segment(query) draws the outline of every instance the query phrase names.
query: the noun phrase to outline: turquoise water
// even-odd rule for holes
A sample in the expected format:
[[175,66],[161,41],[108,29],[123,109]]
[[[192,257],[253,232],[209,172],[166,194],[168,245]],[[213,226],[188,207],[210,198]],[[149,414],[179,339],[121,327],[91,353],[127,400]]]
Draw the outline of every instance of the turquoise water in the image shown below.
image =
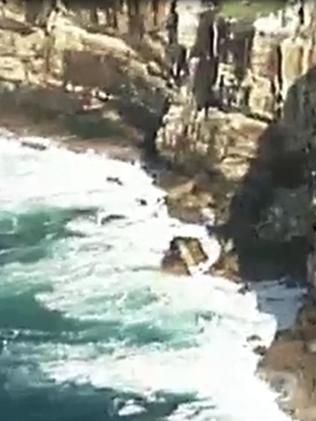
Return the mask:
[[[20,146],[12,134],[3,131],[0,143],[0,403],[1,421],[162,420],[199,420],[281,421],[289,419],[277,408],[274,394],[254,374],[258,360],[247,340],[250,335],[258,334],[261,344],[269,345],[275,332],[276,320],[273,315],[258,310],[256,294],[240,295],[236,285],[225,280],[212,278],[198,273],[192,277],[175,277],[161,273],[159,269],[162,254],[175,234],[189,234],[205,239],[204,227],[183,224],[168,217],[163,201],[163,192],[156,188],[138,164],[133,165],[90,154],[76,154],[52,146],[46,151],[38,151]],[[293,290],[280,308],[286,313],[290,302],[292,314],[301,293]],[[119,178],[120,183],[113,182],[113,177]],[[281,287],[276,283],[273,293]],[[244,385],[240,391],[241,377]]]

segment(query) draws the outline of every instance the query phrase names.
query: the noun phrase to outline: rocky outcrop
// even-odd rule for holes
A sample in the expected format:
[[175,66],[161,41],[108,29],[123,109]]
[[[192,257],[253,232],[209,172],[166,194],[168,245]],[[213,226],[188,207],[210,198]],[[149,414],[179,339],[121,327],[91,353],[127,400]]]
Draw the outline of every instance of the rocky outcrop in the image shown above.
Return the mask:
[[205,224],[209,219],[209,215],[214,213],[216,205],[213,195],[209,192],[206,184],[208,184],[208,180],[196,178],[183,183],[181,182],[172,188],[170,186],[167,190],[168,194],[166,198],[166,202],[170,216],[176,217],[184,222]]
[[[175,166],[194,176],[201,172],[206,173],[210,190],[208,194],[213,196],[213,200],[216,204],[217,211],[217,222],[227,222],[228,214],[223,208],[228,209],[236,187],[243,179],[248,172],[252,162],[256,157],[258,145],[258,140],[267,128],[267,124],[236,113],[225,113],[214,109],[206,121],[202,115],[196,116],[195,110],[186,105],[182,106],[178,104],[171,107],[165,119],[165,126],[158,131],[157,146],[161,155]],[[206,205],[201,202],[201,208]]]
[[301,419],[305,421],[311,421],[315,419],[316,407],[316,391],[315,387],[316,381],[315,362],[316,364],[315,342],[316,338],[315,319],[315,306],[307,303],[301,312],[301,316],[298,320],[297,325],[289,331],[284,333],[278,340],[274,342],[262,361],[260,365],[259,371],[262,378],[270,382],[273,388],[280,393],[279,401],[280,405],[296,419]]
[[228,180],[241,180],[248,171],[250,161],[256,157],[259,138],[267,127],[266,123],[235,113],[226,113],[213,109],[206,121],[202,115],[197,115],[195,109],[184,103],[171,106],[168,115],[164,118],[165,126],[159,132],[157,138],[157,146],[163,157],[178,166],[193,174],[201,170],[209,172],[221,172]]
[[190,225],[188,235],[174,237],[170,243],[170,246],[162,260],[162,266],[163,270],[174,273],[192,275],[197,275],[209,273],[215,264],[219,261],[221,254],[221,246],[214,236],[208,236],[207,227],[195,226]]
[[162,269],[168,272],[179,274],[185,274],[189,275],[194,267],[198,266],[202,263],[207,263],[208,257],[204,250],[202,245],[199,240],[195,238],[183,237],[174,237],[170,243],[169,248],[164,257],[162,261]]

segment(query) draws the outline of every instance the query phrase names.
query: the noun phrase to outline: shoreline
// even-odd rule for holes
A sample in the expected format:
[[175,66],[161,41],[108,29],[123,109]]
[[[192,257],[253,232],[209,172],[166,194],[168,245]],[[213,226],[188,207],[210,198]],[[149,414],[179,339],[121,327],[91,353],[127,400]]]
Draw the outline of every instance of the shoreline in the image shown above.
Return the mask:
[[86,152],[90,149],[99,154],[106,153],[110,158],[117,159],[124,161],[130,161],[142,159],[143,151],[138,145],[131,145],[130,142],[122,140],[122,144],[118,144],[116,140],[106,140],[103,138],[89,138],[83,139],[71,133],[64,127],[60,123],[57,118],[46,119],[36,123],[32,118],[17,111],[0,116],[0,126],[18,136],[30,136],[47,138],[51,138],[56,144],[76,153]]
[[[0,125],[19,136],[34,136],[49,137],[59,147],[78,153],[90,151],[127,162],[140,161],[145,171],[153,177],[155,184],[166,192],[166,203],[169,215],[182,221],[203,224],[205,209],[216,214],[215,229],[219,226],[223,215],[223,225],[232,211],[229,202],[243,185],[243,176],[255,178],[256,188],[248,194],[247,186],[238,198],[251,204],[258,191],[266,189],[274,193],[275,184],[269,185],[270,167],[265,180],[261,166],[269,154],[277,154],[274,148],[269,149],[271,135],[261,151],[259,140],[266,132],[259,120],[236,115],[218,114],[218,119],[204,123],[193,115],[184,116],[183,112],[187,101],[178,104],[176,97],[174,110],[179,112],[179,119],[169,119],[170,132],[164,124],[161,128],[163,136],[170,134],[170,146],[174,144],[176,129],[180,123],[190,136],[186,140],[187,151],[183,154],[183,136],[179,136],[179,149],[170,148],[171,166],[160,160],[151,161],[145,156],[144,137],[150,136],[164,111],[162,106],[165,88],[163,45],[149,37],[147,44],[136,46],[130,45],[128,40],[121,42],[120,34],[114,32],[113,38],[98,34],[93,35],[72,23],[71,33],[63,20],[57,21],[56,39],[60,45],[53,50],[49,62],[49,74],[44,77],[42,63],[47,47],[42,31],[33,32],[34,41],[19,50],[19,35],[13,30],[8,29],[8,34],[15,42],[11,53],[9,42],[5,55],[12,54],[12,67],[2,69],[5,90],[2,94]],[[257,369],[259,378],[264,371],[263,377],[272,389],[289,396],[288,402],[278,398],[279,408],[304,421],[314,421],[316,417],[316,389],[316,358],[313,350],[316,346],[316,315],[305,314],[305,324],[300,313],[295,324],[287,331],[277,333],[269,349],[258,349],[262,357]],[[237,211],[237,218],[233,219],[232,227],[244,234],[240,236],[240,249],[249,240],[253,240],[242,256],[231,247],[222,232],[214,234],[222,240],[222,257],[210,274],[224,276],[244,286],[244,292],[248,290],[245,273],[241,269],[241,256],[244,266],[255,270],[246,273],[270,274],[281,266],[297,266],[296,257],[301,243],[296,243],[284,252],[285,242],[280,245],[275,225],[270,225],[273,241],[262,242],[262,247],[250,254],[258,243],[258,237],[253,238],[246,235],[251,221],[239,219]],[[71,97],[59,88],[54,92],[45,82],[53,80],[62,86],[64,64],[62,51],[69,49],[76,51],[83,50],[90,52],[92,57],[97,51],[109,53],[109,60],[105,62],[108,73],[104,79],[104,67],[100,65],[101,76],[97,82],[93,65],[86,66],[82,64],[81,75],[75,61],[70,68],[70,81],[75,83],[80,75],[79,85],[109,85],[107,91],[119,92],[120,100],[107,103],[104,110],[106,117],[100,130],[100,118],[92,113],[76,114],[80,106],[76,93]],[[252,45],[251,56],[245,70],[250,71],[254,78],[251,83],[252,113],[265,118],[270,115],[274,103],[267,84],[267,78],[262,78],[267,66],[269,54],[274,52],[269,37],[259,36],[246,45]],[[291,172],[296,183],[301,172],[297,165],[298,177],[292,169],[295,162],[283,160],[284,167],[275,164],[273,171],[282,189],[292,182]],[[23,88],[26,69],[31,74],[30,87],[42,87],[44,92],[31,91],[6,93],[6,79],[11,80],[21,79]],[[193,175],[184,175],[177,167],[182,158],[192,167]],[[31,70],[27,68],[24,56],[37,57],[39,48],[42,62],[30,62]],[[292,195],[288,194],[285,201],[285,210],[296,209],[291,201],[286,202]],[[209,139],[208,134],[217,129],[219,134],[215,139]],[[201,170],[201,162],[205,165],[205,174],[197,176],[195,171]],[[228,74],[236,72],[237,59],[231,69],[226,69]],[[212,158],[219,170],[217,177],[211,164]],[[297,74],[294,86],[300,86],[301,75]],[[127,82],[130,91],[118,89]],[[294,201],[304,207],[299,194]],[[289,378],[295,387],[288,393]],[[168,146],[162,145],[163,150],[168,159]],[[188,118],[192,120],[190,128],[186,127]],[[283,197],[280,193],[280,206],[282,210]],[[209,154],[209,145],[216,146]],[[252,61],[258,64],[253,67],[249,66]],[[286,229],[286,215],[282,217]],[[132,99],[138,99],[136,107]],[[283,62],[283,66],[290,67],[288,63]],[[281,72],[285,82],[287,76]],[[93,137],[93,133],[102,135]],[[278,131],[274,136],[279,137]]]
[[[18,136],[37,136],[49,139],[59,147],[69,150],[76,153],[84,153],[92,149],[95,153],[100,154],[105,153],[108,157],[132,163],[135,159],[145,164],[144,155],[144,151],[134,146],[128,146],[113,144],[106,144],[102,143],[101,139],[87,139],[83,140],[75,137],[64,131],[53,121],[49,124],[45,120],[42,124],[32,123],[29,118],[22,115],[12,115],[0,118],[0,127],[10,131]],[[280,363],[279,351],[274,349],[282,346],[283,336],[286,336],[288,331],[280,332],[276,332],[275,337],[269,349],[265,350],[263,357],[258,363],[256,376],[260,379],[262,379],[270,386],[272,391],[277,391],[279,395],[276,399],[276,401],[283,412],[290,415],[295,415],[296,411],[293,407],[302,405],[297,402],[297,397],[293,397],[293,404],[288,402],[283,402],[281,396],[288,393],[288,386],[286,381],[281,389],[276,379],[282,378],[281,371],[277,368]],[[173,191],[173,184],[184,186],[192,180],[192,178],[184,176],[165,168],[160,168],[157,184],[165,191],[167,196]],[[230,280],[229,268],[226,273],[222,270],[221,275]],[[289,330],[294,330],[298,327],[295,323]],[[76,138],[75,144],[71,144],[72,139]],[[305,420],[310,421],[310,418],[302,418]],[[168,205],[167,205],[169,214],[171,213]],[[31,145],[23,145],[27,148]],[[169,190],[168,187],[168,177],[169,179]],[[254,288],[253,292],[257,294]],[[201,224],[197,220],[196,223]],[[212,276],[216,276],[215,272]]]

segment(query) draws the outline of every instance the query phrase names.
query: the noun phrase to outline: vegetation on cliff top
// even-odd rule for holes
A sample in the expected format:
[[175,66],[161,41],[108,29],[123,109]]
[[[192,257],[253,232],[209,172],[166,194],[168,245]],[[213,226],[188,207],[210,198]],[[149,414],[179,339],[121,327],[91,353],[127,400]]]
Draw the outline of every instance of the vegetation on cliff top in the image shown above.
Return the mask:
[[286,4],[286,0],[268,0],[262,1],[259,0],[249,1],[223,0],[221,3],[221,11],[223,15],[238,18],[245,18],[250,19],[255,18],[258,14],[262,14],[262,15],[277,11],[281,8]]

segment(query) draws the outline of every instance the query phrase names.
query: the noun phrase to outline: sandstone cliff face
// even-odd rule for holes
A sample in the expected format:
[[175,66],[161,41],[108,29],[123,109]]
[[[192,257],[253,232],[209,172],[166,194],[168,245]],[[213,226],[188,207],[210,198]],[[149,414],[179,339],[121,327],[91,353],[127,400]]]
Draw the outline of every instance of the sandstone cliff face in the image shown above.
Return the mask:
[[[117,140],[124,139],[141,144],[146,136],[152,136],[157,127],[167,90],[165,90],[165,55],[163,26],[168,10],[168,1],[164,0],[148,2],[143,1],[83,2],[61,2],[63,6],[58,12],[54,12],[50,1],[21,2],[17,0],[8,2],[0,21],[0,99],[5,103],[7,108],[11,105],[39,115],[58,115],[67,120],[66,125],[71,131],[91,137],[101,137]],[[81,114],[84,107],[92,108],[90,113]]]
[[[198,221],[203,223],[203,209],[211,208],[215,211],[217,223],[210,230],[224,240],[232,239],[232,246],[223,241],[223,254],[215,270],[231,279],[238,278],[255,280],[274,279],[289,275],[303,283],[307,280],[312,282],[308,297],[295,326],[291,330],[281,333],[263,359],[261,375],[281,394],[279,403],[295,419],[311,421],[316,417],[316,391],[315,354],[316,346],[315,289],[315,220],[316,126],[315,13],[314,2],[306,2],[305,24],[298,27],[296,15],[289,9],[285,15],[289,15],[287,24],[280,24],[284,17],[283,13],[272,19],[260,18],[254,25],[254,33],[233,36],[229,43],[223,42],[220,47],[217,82],[212,85],[212,102],[208,114],[197,110],[197,102],[191,78],[186,81],[176,95],[156,138],[157,147],[161,156],[192,179],[193,187],[186,183],[191,188],[171,202],[171,208],[184,219],[192,220],[192,208]],[[237,94],[230,105],[216,102],[221,93],[218,81],[222,73],[239,81],[239,92],[247,89],[247,101],[238,101]],[[190,49],[195,44],[192,33],[184,39]],[[201,196],[208,200],[196,199]]]
[[[242,277],[253,279],[274,278],[289,274],[305,277],[309,232],[311,224],[310,213],[310,196],[307,173],[308,160],[305,148],[311,136],[315,106],[315,80],[313,66],[314,47],[313,43],[314,25],[311,15],[313,9],[308,5],[306,9],[306,24],[297,28],[295,12],[288,11],[288,23],[282,26],[279,17],[272,33],[269,29],[269,20],[253,25],[253,32],[245,25],[232,24],[229,39],[219,39],[219,55],[213,59],[213,65],[218,61],[218,75],[211,92],[211,106],[207,118],[202,111],[196,111],[197,100],[189,79],[176,96],[156,139],[157,147],[162,157],[188,174],[195,175],[202,172],[208,176],[208,188],[215,198],[215,211],[217,215],[217,223],[223,226],[223,235],[233,238]],[[222,74],[236,81],[234,97],[229,106],[222,103],[218,106],[218,98],[222,100],[219,83]],[[199,35],[196,29],[196,44]],[[264,32],[263,28],[268,28],[269,32]]]

